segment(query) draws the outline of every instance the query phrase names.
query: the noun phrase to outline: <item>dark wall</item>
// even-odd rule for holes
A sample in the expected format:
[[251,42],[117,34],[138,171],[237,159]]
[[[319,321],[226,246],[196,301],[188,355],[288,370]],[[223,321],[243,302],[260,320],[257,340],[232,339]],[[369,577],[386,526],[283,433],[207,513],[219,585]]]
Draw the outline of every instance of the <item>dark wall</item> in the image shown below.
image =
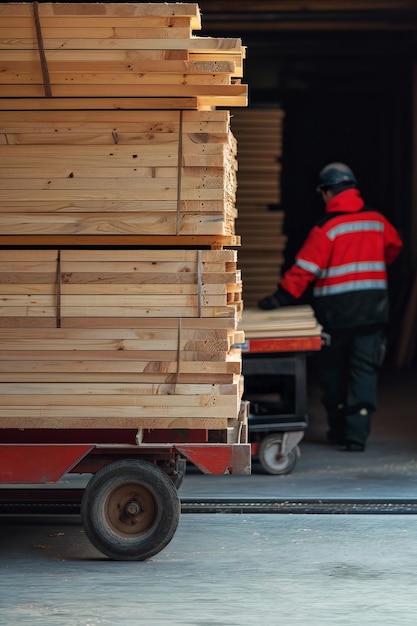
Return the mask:
[[[347,31],[335,33],[325,32],[227,33],[229,37],[240,36],[247,49],[243,80],[249,85],[249,106],[254,107],[280,106],[285,111],[281,185],[282,191],[282,208],[286,215],[284,228],[288,237],[284,269],[289,266],[312,225],[322,216],[324,209],[321,198],[315,191],[318,172],[326,163],[337,160],[347,162],[357,175],[361,191],[366,203],[384,214],[399,230],[405,243],[404,252],[390,270],[391,321],[390,326],[390,357],[395,358],[396,346],[413,280],[410,251],[415,244],[411,239],[412,187],[412,140],[413,130],[412,93],[413,67],[417,59],[415,34],[407,32],[365,32]],[[220,33],[211,33],[215,36],[226,36]]]
[[411,210],[412,90],[413,38],[403,33],[349,33],[282,33],[260,37],[252,34],[241,37],[248,48],[244,79],[249,85],[251,106],[280,105],[285,110],[282,185],[282,207],[286,213],[286,230],[289,237],[287,256],[295,253],[312,224],[321,216],[323,209],[321,198],[314,191],[318,172],[327,162],[346,161],[356,173],[366,202],[386,215],[401,230],[407,246]]

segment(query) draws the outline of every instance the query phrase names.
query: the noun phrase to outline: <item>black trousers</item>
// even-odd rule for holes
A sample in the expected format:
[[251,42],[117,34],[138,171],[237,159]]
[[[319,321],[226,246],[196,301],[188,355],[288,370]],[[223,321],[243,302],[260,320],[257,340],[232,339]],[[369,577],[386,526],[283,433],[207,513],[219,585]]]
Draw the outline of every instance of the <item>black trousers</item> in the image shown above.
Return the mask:
[[349,442],[364,445],[370,433],[371,417],[377,407],[377,383],[378,371],[383,362],[386,350],[386,332],[380,329],[366,331],[354,329],[344,329],[330,332],[331,340],[330,346],[324,346],[319,354],[320,374],[324,392],[323,403],[326,409],[329,429],[329,439],[337,443]]

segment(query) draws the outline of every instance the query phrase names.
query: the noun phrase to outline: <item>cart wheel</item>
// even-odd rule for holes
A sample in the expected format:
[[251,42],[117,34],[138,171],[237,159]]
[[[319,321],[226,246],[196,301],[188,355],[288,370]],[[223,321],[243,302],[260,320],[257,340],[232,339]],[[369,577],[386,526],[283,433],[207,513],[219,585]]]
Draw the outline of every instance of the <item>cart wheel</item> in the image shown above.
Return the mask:
[[92,544],[105,555],[115,560],[144,560],[161,551],[171,540],[177,528],[180,514],[180,503],[176,489],[169,477],[158,467],[146,461],[137,459],[116,461],[101,468],[90,480],[84,492],[81,507],[81,515],[85,531]]
[[283,475],[291,473],[295,466],[297,459],[297,446],[293,448],[287,453],[283,455],[281,453],[281,446],[282,440],[280,434],[269,434],[262,439],[259,445],[258,457],[261,465],[265,472],[274,475]]

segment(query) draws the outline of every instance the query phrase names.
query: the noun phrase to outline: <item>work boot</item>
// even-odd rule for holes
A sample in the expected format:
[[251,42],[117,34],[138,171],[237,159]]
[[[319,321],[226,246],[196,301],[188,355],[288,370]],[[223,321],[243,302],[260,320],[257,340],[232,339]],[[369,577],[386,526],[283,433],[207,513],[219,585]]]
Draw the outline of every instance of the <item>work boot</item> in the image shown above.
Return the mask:
[[347,412],[346,417],[346,436],[345,443],[347,451],[364,451],[366,442],[370,432],[370,412],[366,407],[362,407],[354,413]]

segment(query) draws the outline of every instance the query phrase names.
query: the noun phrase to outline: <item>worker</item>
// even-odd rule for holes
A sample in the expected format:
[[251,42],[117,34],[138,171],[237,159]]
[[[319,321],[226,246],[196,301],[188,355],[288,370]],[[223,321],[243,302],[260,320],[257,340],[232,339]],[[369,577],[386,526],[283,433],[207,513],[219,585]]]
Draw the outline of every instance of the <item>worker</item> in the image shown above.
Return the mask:
[[309,286],[313,286],[313,306],[317,319],[330,338],[329,345],[323,347],[320,353],[320,375],[324,390],[323,403],[327,413],[327,439],[331,444],[348,451],[364,451],[370,431],[371,417],[377,406],[377,377],[386,349],[389,308],[387,280],[387,266],[397,258],[402,247],[400,236],[391,223],[380,213],[366,206],[357,187],[357,179],[350,167],[343,163],[334,162],[325,166],[319,174],[317,190],[325,202],[326,214],[311,230],[295,258],[295,262],[284,274],[275,293],[261,300],[257,305],[264,310],[271,310],[283,306],[296,304]]

